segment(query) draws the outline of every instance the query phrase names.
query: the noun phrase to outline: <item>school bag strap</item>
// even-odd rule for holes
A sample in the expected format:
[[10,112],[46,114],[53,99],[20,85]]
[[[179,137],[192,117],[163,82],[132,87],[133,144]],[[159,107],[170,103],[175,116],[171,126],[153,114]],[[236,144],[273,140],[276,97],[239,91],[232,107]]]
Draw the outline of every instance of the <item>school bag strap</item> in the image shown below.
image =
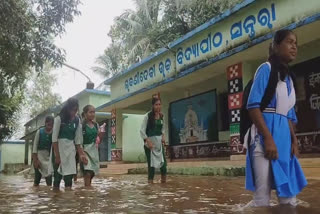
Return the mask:
[[76,130],[78,128],[80,121],[80,117],[76,116],[75,118]]
[[[84,136],[86,133],[86,127],[87,123],[85,119],[82,123],[82,132]],[[94,126],[97,130],[98,132],[99,130],[99,124],[98,123],[93,121]]]
[[[240,143],[244,145],[244,138],[247,132],[251,127],[253,123],[249,115],[249,112],[247,108],[247,104],[250,93],[254,81],[255,80],[251,79],[246,86],[243,93],[242,101],[242,105],[240,111]],[[274,96],[276,89],[278,81],[278,74],[275,70],[271,70],[270,75],[266,89],[261,101],[260,108],[261,112],[263,112],[267,107],[270,103]],[[252,138],[250,137],[250,135],[248,139]]]
[[39,137],[44,134],[44,127],[40,127],[39,130]]
[[[150,125],[149,120],[151,116],[152,112],[151,110],[150,112],[148,112],[147,116],[148,114],[148,120],[146,128],[146,133],[148,136],[148,132],[149,133],[151,128]],[[164,116],[161,112],[160,115],[160,120],[164,121],[162,120],[164,120]]]

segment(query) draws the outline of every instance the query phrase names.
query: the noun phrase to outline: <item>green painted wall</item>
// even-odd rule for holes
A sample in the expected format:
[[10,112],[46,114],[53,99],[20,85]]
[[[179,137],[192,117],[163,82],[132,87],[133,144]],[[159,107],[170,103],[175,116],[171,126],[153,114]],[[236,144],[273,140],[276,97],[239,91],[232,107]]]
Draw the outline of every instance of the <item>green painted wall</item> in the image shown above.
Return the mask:
[[140,130],[144,115],[126,115],[124,116],[128,116],[123,119],[122,126],[123,133],[122,138],[122,157],[123,161],[128,162],[144,162],[145,160],[145,156],[143,148],[143,142],[140,136]]
[[[161,93],[162,105],[162,110],[166,119],[165,121],[166,133],[166,139],[168,143],[168,120],[167,120],[169,113],[169,103],[186,97],[189,92],[189,96],[195,95],[209,90],[216,89],[218,94],[225,92],[227,92],[227,81],[225,71],[221,71],[221,74],[213,78],[208,80],[204,80],[199,84],[194,85],[184,90],[180,89],[175,90],[174,93],[166,92]],[[140,138],[139,131],[143,118],[143,116],[139,115],[128,115],[130,116],[123,121],[122,145],[123,151],[123,160],[133,162],[141,162],[144,158],[143,145]],[[302,62],[311,59],[320,55],[318,48],[320,44],[320,41],[315,41],[306,45],[299,47],[299,54],[297,59],[294,64]],[[243,83],[245,88],[248,81],[253,77],[256,70],[260,64],[266,61],[266,59],[258,59],[254,61],[243,62]],[[229,131],[219,131],[219,140],[221,141],[230,140]],[[146,109],[150,108],[148,101],[140,108]],[[220,110],[218,107],[218,114]]]
[[96,107],[97,107],[103,104],[108,103],[111,99],[109,95],[92,94],[91,94],[90,93],[89,99],[89,103],[95,106]]
[[[166,138],[168,143],[168,125],[169,103],[183,98],[201,93],[213,89],[217,89],[218,94],[227,92],[227,86],[226,71],[222,69],[223,70],[214,70],[220,74],[210,79],[206,79],[202,76],[203,72],[199,71],[195,81],[196,82],[201,82],[184,89],[178,88],[172,89],[168,92],[161,92],[160,90],[162,101],[162,110],[165,116]],[[123,160],[137,162],[141,160],[144,156],[142,144],[139,134],[139,130],[141,125],[142,120],[142,116],[132,117],[131,116],[123,121],[122,147],[123,149]],[[319,48],[320,46],[320,40],[317,40],[298,46],[298,55],[297,59],[293,64],[300,63],[316,57],[320,56]],[[243,64],[243,86],[245,87],[248,81],[253,77],[255,72],[259,65],[267,60],[267,50],[264,58],[259,57],[255,60],[242,62]],[[219,133],[219,140],[222,141],[230,139],[229,131],[224,131]],[[139,104],[139,108],[144,109],[150,109],[150,102],[145,102],[143,106]],[[308,38],[314,38],[314,35],[310,34]],[[235,61],[235,63],[241,61],[241,59]],[[218,113],[220,112],[219,105],[218,106]],[[179,79],[175,84],[179,84]],[[298,34],[298,43],[300,38]],[[209,72],[213,72],[210,69]]]
[[[143,148],[143,143],[140,136],[140,129],[144,116],[145,115],[134,115],[128,114],[126,118],[122,122],[122,143],[123,161],[130,162],[145,162],[145,156]],[[169,107],[169,103],[187,97],[187,93],[191,96],[214,89],[216,89],[218,94],[227,91],[227,85],[226,74],[223,73],[215,78],[205,81],[200,84],[193,85],[186,90],[185,89],[175,90],[174,93],[161,93],[162,107],[162,111],[164,115],[165,119],[166,141],[168,144],[169,127],[168,129]],[[220,132],[219,135],[222,141],[229,139],[229,131],[225,132]],[[140,106],[141,108],[146,109],[150,108],[149,103],[150,102],[146,102],[145,106]],[[119,139],[117,139],[117,144],[118,146]],[[219,107],[218,110],[219,113]]]
[[7,163],[24,163],[25,153],[25,144],[8,144],[4,143],[0,145],[1,149],[1,172],[4,168],[4,165]]
[[[226,75],[224,71],[220,71],[221,74],[219,75],[214,78],[207,80],[203,79],[203,82],[191,86],[185,89],[177,90],[176,89],[174,93],[165,93],[161,95],[162,99],[162,110],[164,114],[165,118],[169,118],[169,107],[171,102],[191,96],[192,96],[208,91],[215,89],[216,89],[217,93],[217,96],[222,93],[227,92],[227,82]],[[168,123],[168,120],[165,120],[166,133],[170,133],[169,132]],[[225,137],[226,136],[225,132],[222,132],[218,135],[224,138],[219,140],[226,140]],[[218,115],[221,110],[220,111],[219,99],[217,105]],[[167,142],[168,140],[168,134],[166,136]],[[218,124],[222,123],[218,120]],[[217,119],[220,120],[220,118]]]
[[90,100],[89,97],[91,95],[86,94],[86,96],[80,96],[82,97],[78,98],[79,104],[79,110],[80,116],[82,112],[84,107],[85,106],[91,103],[88,101]]

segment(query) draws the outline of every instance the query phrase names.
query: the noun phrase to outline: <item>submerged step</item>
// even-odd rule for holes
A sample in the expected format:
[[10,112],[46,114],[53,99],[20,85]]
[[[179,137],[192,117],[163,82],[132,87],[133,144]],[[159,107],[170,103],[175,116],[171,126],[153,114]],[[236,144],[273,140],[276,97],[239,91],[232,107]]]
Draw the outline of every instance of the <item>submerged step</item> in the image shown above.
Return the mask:
[[[191,175],[212,176],[229,176],[233,177],[238,176],[244,176],[245,174],[245,167],[190,167],[186,168],[174,167],[168,167],[168,171],[167,172],[168,174],[177,175]],[[135,169],[130,169],[128,170],[128,174],[147,174],[147,168],[133,168]]]

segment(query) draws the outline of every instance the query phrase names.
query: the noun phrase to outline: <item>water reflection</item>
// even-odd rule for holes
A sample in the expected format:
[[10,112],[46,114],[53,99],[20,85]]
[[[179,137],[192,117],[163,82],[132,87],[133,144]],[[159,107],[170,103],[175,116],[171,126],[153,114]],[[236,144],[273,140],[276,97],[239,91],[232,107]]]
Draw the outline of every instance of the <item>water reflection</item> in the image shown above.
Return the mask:
[[0,175],[0,212],[3,213],[169,213],[225,213],[257,213],[261,214],[268,213],[300,213],[307,214],[320,213],[320,204],[317,199],[320,189],[320,181],[310,181],[308,186],[299,197],[299,206],[294,209],[287,207],[278,207],[275,195],[273,201],[274,206],[270,208],[244,208],[246,204],[250,201],[252,197],[250,192],[245,191],[243,187],[244,179],[240,178],[195,177],[187,176],[177,176],[169,177],[168,184],[155,184],[150,186],[146,182],[145,176],[121,176],[105,178],[98,178],[94,180],[93,188],[89,189],[84,189],[82,181],[77,182],[72,191],[53,191],[42,183],[40,187],[36,188],[32,186],[33,182],[32,178],[27,178],[20,176],[6,176]]

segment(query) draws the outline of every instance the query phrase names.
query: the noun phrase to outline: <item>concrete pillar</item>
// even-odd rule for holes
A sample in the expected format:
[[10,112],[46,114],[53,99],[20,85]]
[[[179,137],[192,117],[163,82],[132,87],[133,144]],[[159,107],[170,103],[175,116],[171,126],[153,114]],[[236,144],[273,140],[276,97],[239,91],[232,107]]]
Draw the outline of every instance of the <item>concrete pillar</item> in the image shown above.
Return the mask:
[[107,122],[108,126],[107,124],[108,129],[106,130],[107,132],[107,150],[108,156],[107,154],[108,161],[109,161],[113,160],[111,158],[112,153],[111,152],[111,140],[112,142],[111,137],[112,139],[111,132],[111,119],[108,119]]
[[31,140],[26,139],[25,142],[25,151],[24,164],[27,165],[28,165],[29,155],[29,141]]
[[123,113],[122,109],[117,109],[116,112],[116,147],[117,149],[121,149],[122,147],[122,131],[123,117]]
[[122,159],[122,115],[122,110],[120,109],[113,109],[111,113],[112,113],[111,124],[111,160],[114,161],[121,161]]
[[169,142],[169,106],[170,106],[168,94],[169,93],[163,92],[160,94],[162,107],[162,112],[164,116],[165,135],[166,140],[166,144],[170,143]]
[[240,141],[240,111],[242,104],[242,98],[244,86],[243,83],[243,70],[244,64],[241,62],[227,67],[227,71],[228,97],[229,120],[230,122],[230,144],[231,154],[243,154],[243,147]]
[[[228,90],[229,95],[228,96],[229,113],[230,127],[230,145],[231,153],[234,155],[244,154],[244,150],[242,144],[240,144],[240,109],[242,105],[242,99],[243,91],[246,86],[250,80],[254,77],[255,70],[259,66],[259,62],[255,61],[256,62],[243,62],[232,65],[227,68]],[[239,159],[239,157],[232,157],[231,155],[231,159],[234,160]]]

